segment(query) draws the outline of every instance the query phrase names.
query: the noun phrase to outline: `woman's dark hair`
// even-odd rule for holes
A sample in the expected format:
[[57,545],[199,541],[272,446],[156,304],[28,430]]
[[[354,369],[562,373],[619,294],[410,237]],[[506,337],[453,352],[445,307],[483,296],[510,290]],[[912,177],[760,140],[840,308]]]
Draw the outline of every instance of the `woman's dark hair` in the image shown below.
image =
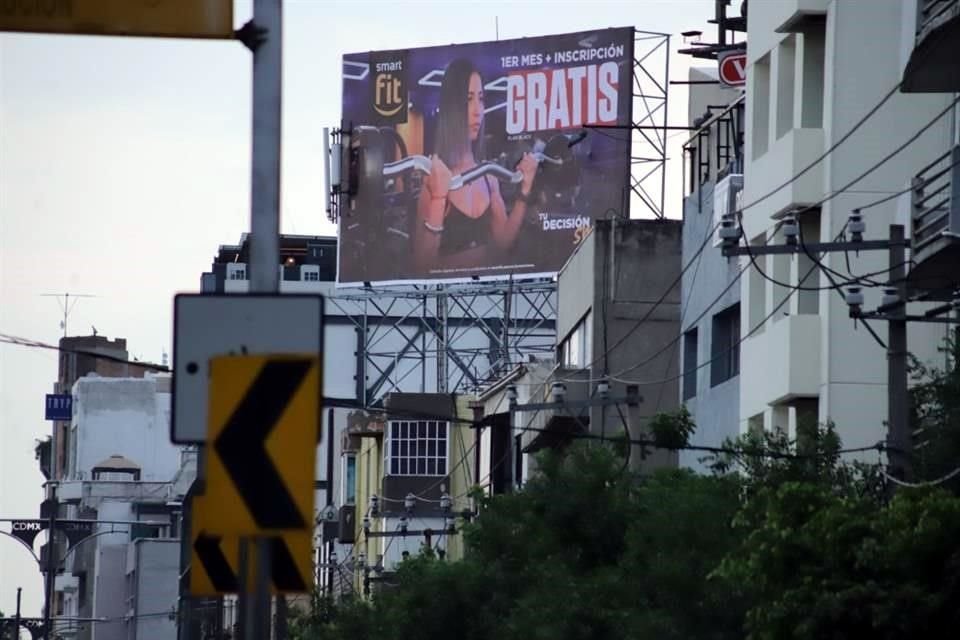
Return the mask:
[[[481,74],[470,60],[461,58],[451,62],[446,67],[440,91],[439,112],[436,124],[435,152],[449,167],[458,162],[469,148],[471,143],[468,123],[468,95],[470,78],[474,73]],[[476,140],[472,146],[473,155],[479,162],[482,158],[484,127],[483,122]]]

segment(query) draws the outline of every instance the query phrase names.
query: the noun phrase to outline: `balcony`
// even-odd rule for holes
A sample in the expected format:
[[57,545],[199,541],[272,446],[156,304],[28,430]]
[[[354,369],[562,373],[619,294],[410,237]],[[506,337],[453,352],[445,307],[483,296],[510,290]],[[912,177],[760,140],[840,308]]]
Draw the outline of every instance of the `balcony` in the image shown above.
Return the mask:
[[917,0],[917,24],[915,45],[905,69],[901,88],[902,92],[951,92],[960,91],[960,65],[956,64],[960,56],[960,0]]
[[913,180],[911,227],[912,258],[916,265],[910,272],[910,287],[930,293],[932,298],[951,299],[953,292],[960,284],[960,192],[960,146],[955,146],[921,171]]
[[[814,22],[825,20],[828,7],[830,0],[780,0],[774,3],[763,3],[768,5],[767,10],[775,13],[773,21],[776,33],[792,33],[801,32]],[[752,4],[749,9],[755,9]]]
[[[824,133],[822,128],[792,128],[774,141],[763,155],[756,157],[746,170],[743,198],[745,202],[752,202],[767,194],[775,187],[787,183],[786,187],[782,188],[767,199],[763,207],[757,208],[751,215],[762,215],[776,218],[789,211],[819,202],[823,194],[823,164],[816,165],[801,177],[791,182],[791,178],[810,165],[824,152]],[[751,223],[750,228],[761,228],[766,226],[766,220]]]
[[769,406],[786,403],[799,398],[818,396],[820,376],[820,316],[813,314],[801,314],[781,318],[769,324],[765,332],[742,342],[741,362],[751,363],[741,369],[740,380],[743,413],[750,415],[762,412]]

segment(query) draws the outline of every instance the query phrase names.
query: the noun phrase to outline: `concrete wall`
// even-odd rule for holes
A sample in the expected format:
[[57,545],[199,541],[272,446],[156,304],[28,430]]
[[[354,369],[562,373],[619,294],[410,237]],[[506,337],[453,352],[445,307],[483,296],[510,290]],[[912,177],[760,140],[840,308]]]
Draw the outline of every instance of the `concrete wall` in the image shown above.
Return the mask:
[[[696,362],[687,362],[684,358],[684,341],[679,342],[675,351],[681,356],[681,373],[710,361],[714,315],[740,302],[740,285],[728,286],[738,277],[739,267],[737,258],[724,258],[711,239],[698,257],[694,259],[713,227],[713,183],[707,183],[701,187],[699,195],[694,194],[686,198],[684,204],[683,249],[683,263],[694,262],[683,276],[681,288],[683,300],[681,311],[681,329],[684,334],[696,327],[698,338]],[[696,395],[685,402],[698,427],[691,441],[699,445],[718,446],[726,438],[735,438],[739,432],[739,375],[715,386],[711,385],[711,366],[706,365],[696,371]],[[701,471],[707,470],[698,460],[704,456],[701,452],[681,451],[679,456],[680,464]],[[676,383],[682,393],[684,380],[682,376]]]
[[593,231],[579,244],[558,275],[558,283],[557,344],[561,342],[592,307],[596,296],[594,271],[596,260],[597,230],[595,226]]
[[[609,406],[605,412],[597,408],[590,412],[590,428],[592,432],[611,434],[622,432],[626,421],[633,437],[639,437],[647,418],[657,412],[677,408],[679,400],[677,386],[678,356],[669,345],[679,334],[681,247],[681,222],[671,220],[617,220],[597,220],[592,232],[560,272],[558,280],[558,343],[578,323],[587,310],[592,310],[591,350],[587,355],[588,382],[566,382],[572,398],[580,394],[592,395],[592,387],[607,374],[611,375],[610,394],[625,397],[627,382],[638,384],[643,401],[639,407],[628,412]],[[589,385],[590,389],[573,390],[570,385]]]
[[158,386],[167,384],[164,380],[153,377],[143,379],[84,377],[74,385],[74,416],[71,429],[75,437],[71,443],[74,453],[70,468],[71,479],[91,479],[92,468],[112,455],[121,455],[135,462],[141,469],[140,479],[144,481],[170,481],[179,469],[181,447],[173,445],[169,440],[170,392],[159,392]]
[[126,640],[123,618],[126,612],[125,605],[125,562],[126,548],[122,545],[98,545],[93,603],[93,617],[110,619],[106,622],[101,622],[92,625],[91,640]]
[[176,621],[167,615],[157,615],[175,609],[178,601],[179,539],[141,539],[131,543],[127,558],[127,574],[133,573],[135,592],[126,594],[134,617],[127,626],[136,626],[135,635],[128,636],[128,640],[174,640],[176,636]]

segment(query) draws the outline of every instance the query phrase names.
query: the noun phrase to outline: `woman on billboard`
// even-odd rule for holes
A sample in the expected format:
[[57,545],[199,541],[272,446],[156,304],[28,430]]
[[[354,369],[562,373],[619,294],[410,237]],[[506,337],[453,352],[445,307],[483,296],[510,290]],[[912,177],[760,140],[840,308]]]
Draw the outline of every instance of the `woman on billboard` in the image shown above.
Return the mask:
[[534,156],[526,152],[516,168],[523,176],[518,196],[508,212],[496,178],[487,175],[469,182],[457,189],[451,190],[451,178],[475,167],[483,160],[484,100],[483,82],[480,73],[468,59],[457,59],[446,67],[440,91],[439,112],[437,117],[434,153],[431,157],[431,171],[425,178],[418,202],[416,228],[414,235],[414,264],[421,273],[442,270],[462,271],[469,275],[469,268],[489,266],[492,257],[506,252],[513,246],[524,219],[538,163]]

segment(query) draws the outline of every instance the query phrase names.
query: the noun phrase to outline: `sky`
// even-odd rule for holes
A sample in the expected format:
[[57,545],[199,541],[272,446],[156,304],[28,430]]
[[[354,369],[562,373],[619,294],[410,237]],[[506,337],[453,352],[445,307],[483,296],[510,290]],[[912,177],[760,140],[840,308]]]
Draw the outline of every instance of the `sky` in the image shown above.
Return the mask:
[[[174,293],[196,291],[220,244],[234,244],[249,227],[251,55],[239,42],[50,35],[0,34],[0,332],[55,344],[61,335],[62,310],[53,294],[80,294],[68,320],[68,334],[125,337],[132,357],[157,362],[172,350],[172,306]],[[534,36],[620,26],[671,34],[670,79],[686,79],[690,59],[675,53],[683,44],[680,32],[696,28],[712,35],[713,0],[677,0],[456,2],[452,0],[401,2],[289,0],[285,3],[281,232],[330,236],[336,232],[324,214],[322,129],[340,122],[340,59],[343,53]],[[33,451],[36,441],[51,433],[43,417],[44,394],[50,393],[57,374],[55,352],[0,343],[0,518],[38,517],[43,481]],[[28,552],[7,536],[0,536],[0,611],[12,615],[18,586],[23,587],[23,615],[41,615],[42,577]],[[679,149],[685,134],[672,133],[668,170],[668,216],[679,217],[682,173]],[[670,87],[669,123],[686,124],[686,89],[681,84]],[[235,23],[238,27],[251,16],[251,2],[236,2]]]

